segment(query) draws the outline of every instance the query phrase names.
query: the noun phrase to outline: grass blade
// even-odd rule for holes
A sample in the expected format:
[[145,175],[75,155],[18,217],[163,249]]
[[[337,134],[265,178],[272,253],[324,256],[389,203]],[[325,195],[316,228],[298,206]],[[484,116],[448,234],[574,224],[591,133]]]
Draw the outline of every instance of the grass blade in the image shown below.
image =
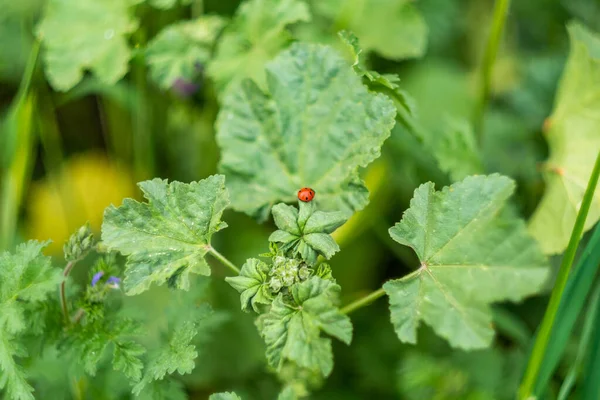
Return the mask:
[[583,400],[596,400],[600,398],[600,384],[599,386],[600,378],[600,307],[597,307],[596,309],[593,327],[591,352],[588,355],[588,360],[587,364],[583,370],[585,374],[580,399]]
[[541,366],[535,386],[534,393],[539,396],[543,393],[563,354],[576,321],[579,316],[590,291],[600,264],[600,223],[595,229],[580,258],[575,269],[571,274],[565,288],[552,332],[548,343],[548,347]]
[[550,336],[569,274],[584,227],[600,174],[600,151],[596,159],[573,229],[568,245],[562,260],[561,264],[545,315],[540,326],[521,386],[518,394],[518,398],[523,400],[530,399],[533,394],[533,389],[539,373],[542,362],[546,352]]

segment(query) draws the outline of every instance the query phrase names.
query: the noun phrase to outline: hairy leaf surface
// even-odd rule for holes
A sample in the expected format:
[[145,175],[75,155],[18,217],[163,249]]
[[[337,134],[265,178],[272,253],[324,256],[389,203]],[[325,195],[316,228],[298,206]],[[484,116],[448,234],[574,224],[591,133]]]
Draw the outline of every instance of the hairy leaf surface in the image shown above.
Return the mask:
[[[561,253],[567,246],[596,157],[600,149],[600,131],[597,126],[600,121],[600,37],[587,30],[583,25],[572,23],[568,28],[571,45],[571,51],[559,85],[554,110],[547,123],[549,128],[546,134],[550,151],[550,157],[546,162],[544,173],[546,188],[544,196],[529,223],[529,231],[540,243],[545,254]],[[585,230],[589,229],[600,219],[600,187],[597,187],[585,225]]]
[[89,70],[103,83],[114,84],[126,74],[131,53],[126,36],[137,29],[138,22],[131,14],[130,7],[141,0],[105,0],[101,1],[91,0],[50,0],[37,32],[45,47],[44,58],[47,77],[54,88],[61,91],[67,91],[76,85],[83,77],[84,71]]
[[163,30],[150,42],[146,51],[146,58],[149,65],[152,78],[164,89],[170,89],[178,78],[188,81],[192,81],[197,73],[207,62],[211,55],[214,42],[225,23],[224,19],[218,16],[204,16],[195,20],[182,22],[170,25]]
[[132,199],[125,199],[120,207],[111,206],[106,209],[102,229],[102,240],[110,248],[119,251],[127,257],[124,285],[129,295],[140,293],[148,289],[152,283],[162,284],[169,279],[179,287],[187,289],[189,272],[210,275],[210,269],[204,258],[210,247],[210,240],[213,234],[227,226],[221,219],[222,213],[229,203],[223,175],[213,175],[203,180],[186,184],[158,179],[142,182],[139,185],[149,203],[140,203]]
[[223,91],[230,85],[234,85],[247,77],[251,78],[261,86],[265,87],[265,76],[264,67],[266,62],[272,58],[290,43],[291,36],[285,27],[296,22],[310,20],[310,15],[307,5],[301,0],[249,0],[241,4],[231,24],[220,39],[216,50],[216,54],[209,66],[208,73],[215,81],[219,89]]
[[427,26],[413,2],[409,0],[318,0],[315,4],[317,12],[337,21],[337,25],[355,32],[366,51],[374,51],[387,58],[398,60],[421,57],[425,52],[427,44],[427,37],[428,31]]
[[275,203],[296,201],[297,189],[308,186],[316,191],[315,201],[323,210],[340,210],[349,214],[364,207],[368,202],[368,191],[358,176],[357,169],[367,165],[379,156],[382,143],[389,135],[394,123],[395,110],[393,104],[386,96],[369,93],[344,59],[328,47],[299,43],[292,46],[267,65],[268,92],[261,91],[254,82],[246,80],[226,97],[217,122],[217,139],[223,153],[220,168],[226,174],[234,208],[264,220]]
[[240,275],[232,277],[226,277],[225,280],[235,289],[240,293],[241,307],[243,311],[249,311],[249,305],[255,312],[260,313],[260,305],[269,305],[273,301],[273,297],[269,289],[268,274],[269,270],[269,266],[265,263],[257,259],[252,258],[247,260],[241,268]]
[[389,297],[392,320],[398,337],[404,342],[415,343],[418,325],[423,321],[432,327],[437,334],[447,339],[452,346],[467,349],[483,348],[489,345],[493,337],[492,318],[489,303],[506,300],[518,301],[539,291],[548,276],[546,262],[535,241],[528,234],[523,222],[503,211],[506,201],[514,190],[514,183],[508,178],[498,175],[469,177],[436,193],[433,183],[423,184],[417,189],[408,209],[400,222],[390,229],[390,236],[399,243],[413,248],[421,262],[421,268],[405,277],[385,283],[384,288]]
[[264,315],[259,322],[261,333],[267,345],[267,359],[270,365],[278,370],[282,368],[286,362],[291,362],[300,367],[325,376],[329,375],[333,367],[333,359],[330,339],[321,336],[321,331],[349,344],[352,338],[352,326],[349,318],[345,315],[340,313],[337,307],[340,287],[333,282],[315,277],[292,287],[293,303],[288,302],[280,293],[273,303],[270,312]]
[[19,340],[32,321],[28,321],[25,314],[28,308],[47,299],[48,295],[55,294],[61,278],[60,270],[52,268],[50,258],[45,256],[40,252],[49,242],[41,243],[34,241],[30,241],[18,246],[14,253],[4,252],[0,254],[0,390],[4,389],[8,398],[23,400],[34,399],[32,386],[27,382],[24,370],[14,358],[26,356],[27,352]]

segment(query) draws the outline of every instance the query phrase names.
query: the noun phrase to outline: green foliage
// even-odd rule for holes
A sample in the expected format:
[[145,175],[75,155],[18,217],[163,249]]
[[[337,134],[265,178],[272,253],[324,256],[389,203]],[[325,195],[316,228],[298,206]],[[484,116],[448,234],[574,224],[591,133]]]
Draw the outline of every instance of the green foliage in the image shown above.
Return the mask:
[[366,51],[374,51],[386,58],[399,60],[409,58],[417,58],[423,56],[426,50],[428,29],[426,23],[411,0],[321,0],[314,3],[317,12],[330,18],[336,20],[337,27],[352,30],[360,39]]
[[183,5],[187,5],[191,4],[194,0],[149,0],[149,3],[154,7],[164,10],[172,8],[179,4]]
[[270,365],[280,372],[287,363],[326,376],[330,374],[333,367],[333,360],[331,348],[331,340],[320,336],[322,331],[350,345],[352,337],[352,326],[348,317],[340,313],[336,307],[339,301],[338,297],[341,288],[333,282],[316,277],[312,277],[308,280],[292,287],[291,298],[286,298],[283,294],[279,294],[273,303],[270,311],[258,320],[259,329],[267,345],[267,358]]
[[240,397],[233,392],[222,392],[224,393],[220,393],[212,394],[209,398],[209,400],[241,400],[241,397]]
[[[600,135],[596,127],[600,105],[598,90],[600,86],[600,37],[578,23],[571,23],[568,27],[571,46],[571,51],[560,82],[553,112],[547,121],[548,128],[546,136],[550,150],[550,157],[546,162],[544,168],[544,177],[547,188],[542,199],[529,224],[529,230],[540,243],[545,254],[555,254],[561,252],[566,248],[600,145]],[[589,229],[600,219],[600,189],[597,189],[585,225],[585,230]]]
[[459,181],[470,175],[477,174],[483,172],[483,164],[477,148],[477,144],[471,126],[464,120],[449,118],[445,118],[443,127],[440,135],[435,138],[431,143],[433,150],[433,154],[437,161],[441,170],[449,175],[452,181]]
[[210,269],[203,258],[210,249],[210,240],[213,234],[227,226],[220,218],[228,203],[228,198],[223,175],[214,175],[201,181],[188,184],[157,179],[140,183],[139,185],[149,203],[140,203],[131,199],[125,199],[122,206],[117,208],[113,206],[106,209],[102,229],[102,240],[105,245],[128,256],[126,273],[124,284],[128,294],[138,294],[148,289],[152,283],[163,284],[168,280],[175,286],[186,289],[189,285],[189,272],[210,275]]
[[270,235],[269,241],[280,244],[280,250],[292,257],[297,255],[309,265],[313,266],[316,262],[319,255],[329,259],[339,250],[339,246],[329,234],[346,222],[347,216],[341,212],[331,212],[315,211],[315,203],[299,201],[299,209],[281,203],[274,206],[272,210],[274,221],[279,229]]
[[207,328],[203,325],[211,315],[213,311],[208,305],[205,304],[194,311],[192,320],[184,319],[178,322],[169,338],[167,345],[151,354],[142,379],[133,389],[133,393],[137,395],[151,382],[164,379],[166,374],[172,374],[176,371],[181,375],[191,373],[195,366],[195,359],[198,355],[196,348],[192,341],[197,335],[202,334],[202,330]]
[[235,289],[240,293],[241,307],[243,311],[249,311],[248,307],[251,306],[254,311],[260,313],[260,305],[270,305],[273,300],[273,296],[269,287],[268,276],[270,268],[267,264],[257,259],[248,259],[243,265],[239,276],[231,277],[226,277],[225,280]]
[[203,16],[195,20],[169,25],[163,30],[149,43],[145,53],[152,77],[162,89],[170,89],[177,79],[193,80],[199,68],[203,66],[210,59],[215,39],[225,24],[225,20],[218,16]]
[[139,22],[130,14],[130,7],[142,0],[105,0],[101,1],[89,0],[74,1],[68,0],[49,0],[44,16],[37,30],[38,37],[43,41],[45,69],[48,80],[56,90],[66,91],[72,88],[80,82],[85,71],[89,70],[101,81],[108,84],[113,84],[120,80],[127,72],[131,51],[125,37],[137,29]]
[[220,90],[224,91],[229,86],[235,86],[246,77],[252,78],[260,87],[266,86],[264,67],[266,62],[275,56],[291,42],[291,36],[287,30],[287,26],[297,22],[310,20],[310,14],[308,8],[302,0],[249,0],[242,3],[238,9],[231,23],[227,28],[218,43],[215,56],[209,65],[208,72]]
[[33,389],[27,381],[23,367],[18,364],[17,359],[28,355],[23,342],[24,336],[31,333],[32,324],[36,321],[28,313],[35,310],[35,306],[47,299],[50,294],[54,293],[61,278],[60,271],[51,267],[50,258],[44,256],[41,252],[48,242],[42,243],[31,241],[17,247],[14,254],[7,252],[0,253],[0,389],[5,389],[6,395],[10,398],[19,400],[34,399],[32,394]]
[[117,319],[97,319],[77,325],[69,334],[65,342],[77,362],[81,364],[86,373],[92,376],[96,375],[99,364],[108,350],[112,348],[113,369],[123,372],[131,380],[136,382],[140,380],[143,366],[140,356],[145,353],[145,348],[131,338],[140,336],[140,325],[129,319],[119,318]]
[[93,234],[89,226],[89,222],[81,227],[73,234],[70,237],[63,247],[63,252],[67,261],[76,261],[84,257],[94,244]]
[[263,220],[267,217],[271,206],[279,201],[290,202],[295,200],[297,190],[307,185],[316,191],[315,201],[324,210],[341,210],[348,214],[363,208],[368,203],[368,191],[358,176],[357,169],[365,166],[378,157],[382,143],[389,135],[394,122],[394,106],[386,96],[369,93],[345,61],[328,47],[304,44],[295,44],[266,65],[268,92],[262,92],[254,82],[247,80],[225,97],[217,122],[217,139],[223,152],[220,168],[227,176],[233,207]]
[[416,343],[418,325],[423,321],[432,327],[437,334],[447,339],[452,346],[467,349],[488,347],[493,337],[489,303],[506,300],[518,301],[525,297],[539,292],[548,275],[545,260],[534,240],[529,236],[522,221],[503,210],[506,201],[514,190],[514,183],[508,178],[498,175],[469,177],[439,192],[435,192],[433,183],[423,184],[416,190],[410,206],[399,223],[389,231],[391,236],[398,243],[414,248],[422,266],[410,275],[385,283],[384,288],[389,297],[393,323],[398,336],[403,342]]

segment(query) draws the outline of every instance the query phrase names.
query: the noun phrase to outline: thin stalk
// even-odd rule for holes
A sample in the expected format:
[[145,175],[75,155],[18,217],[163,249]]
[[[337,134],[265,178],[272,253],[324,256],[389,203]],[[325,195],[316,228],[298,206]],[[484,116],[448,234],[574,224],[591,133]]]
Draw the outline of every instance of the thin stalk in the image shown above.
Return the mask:
[[40,47],[39,41],[34,41],[20,85],[18,92],[5,119],[0,127],[0,250],[11,247],[17,224],[17,217],[28,175],[30,174],[32,161],[32,154],[34,147],[32,123],[35,106],[35,92],[30,90],[38,59]]
[[587,215],[590,208],[591,204],[600,174],[600,152],[599,152],[593,169],[572,231],[571,236],[560,267],[547,309],[541,324],[539,330],[525,373],[519,392],[518,398],[525,400],[530,398],[533,394],[533,388],[535,383],[545,354],[556,315],[558,311],[561,299],[577,249],[580,240],[582,236]]
[[578,350],[576,358],[562,384],[558,395],[557,400],[568,400],[572,390],[582,369],[584,362],[589,354],[589,347],[594,329],[594,324],[598,322],[596,319],[597,315],[600,297],[600,285],[596,287],[596,288],[592,296],[589,307],[586,311],[586,316],[583,327]]
[[496,0],[492,18],[492,26],[483,57],[482,62],[480,80],[480,90],[479,101],[476,107],[473,119],[474,130],[479,142],[481,143],[483,132],[483,125],[485,112],[490,95],[491,87],[491,79],[494,65],[497,55],[500,42],[507,17],[510,4],[510,0]]
[[208,246],[208,252],[225,266],[232,270],[235,274],[239,275],[241,270],[237,267],[230,261],[215,249],[211,246]]
[[343,314],[348,314],[354,311],[370,304],[374,301],[382,297],[386,294],[383,288],[377,290],[349,304],[341,309],[340,312]]
[[66,299],[66,282],[68,277],[71,272],[77,261],[78,260],[74,260],[67,263],[66,267],[63,271],[63,281],[61,282],[60,291],[61,306],[62,308],[64,318],[66,323],[70,325],[70,320],[68,306]]

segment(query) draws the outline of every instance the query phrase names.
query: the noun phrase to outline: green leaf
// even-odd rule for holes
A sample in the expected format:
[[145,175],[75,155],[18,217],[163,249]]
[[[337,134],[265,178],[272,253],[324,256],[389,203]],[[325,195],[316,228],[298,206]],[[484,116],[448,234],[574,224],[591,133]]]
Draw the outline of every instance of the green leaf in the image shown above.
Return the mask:
[[213,44],[217,36],[225,24],[225,20],[218,16],[204,16],[195,20],[176,23],[168,26],[157,35],[148,45],[146,52],[146,59],[149,66],[152,79],[163,89],[170,89],[177,79],[193,80],[201,66],[207,63],[211,56]]
[[93,320],[84,324],[78,324],[69,332],[66,339],[67,347],[74,354],[74,358],[82,365],[86,373],[92,376],[96,375],[98,366],[108,348],[113,347],[113,366],[115,370],[121,371],[131,380],[135,382],[140,381],[143,365],[139,357],[145,353],[145,348],[132,340],[132,337],[139,336],[141,331],[140,325],[129,319],[124,318]]
[[411,114],[416,114],[416,108],[415,101],[405,91],[401,89],[399,84],[400,78],[395,74],[381,74],[376,71],[366,69],[362,64],[360,56],[363,50],[360,46],[358,38],[350,31],[343,30],[337,33],[341,40],[348,48],[355,72],[360,76],[364,78],[364,83],[372,90],[386,94],[390,96],[394,100],[403,108]]
[[321,337],[321,331],[349,344],[352,338],[352,326],[348,317],[340,313],[337,307],[340,287],[330,281],[324,280],[317,277],[313,277],[292,287],[291,292],[293,301],[287,299],[281,294],[275,299],[269,312],[261,317],[259,322],[261,333],[267,345],[267,359],[270,365],[280,371],[286,362],[290,362],[300,367],[325,376],[329,375],[333,367],[333,359],[330,339]]
[[514,183],[508,178],[495,174],[487,176],[473,176],[436,193],[433,183],[426,183],[416,189],[409,209],[405,212],[401,221],[389,230],[391,237],[399,243],[411,247],[418,255],[422,267],[405,277],[385,283],[384,288],[390,299],[391,318],[398,336],[402,342],[416,343],[417,329],[421,321],[430,325],[437,334],[445,338],[454,348],[475,349],[488,346],[493,338],[492,317],[489,303],[506,300],[518,301],[539,291],[548,276],[546,261],[533,238],[529,236],[522,221],[503,211],[506,201],[514,190]]
[[411,58],[417,58],[423,56],[426,51],[428,28],[412,0],[321,0],[315,3],[316,12],[326,16],[337,21],[336,26],[351,30],[359,37],[366,51],[374,51],[384,57],[396,60]]
[[17,362],[16,358],[26,356],[27,352],[20,340],[32,322],[27,319],[25,314],[33,306],[46,300],[49,295],[55,294],[62,277],[59,270],[52,268],[50,258],[43,255],[41,251],[49,242],[40,243],[35,241],[31,241],[17,246],[15,253],[4,252],[0,254],[0,390],[4,388],[7,398],[21,400],[27,400],[34,399],[32,386],[27,382],[24,370]]
[[47,77],[53,88],[65,92],[80,82],[86,70],[90,70],[96,78],[107,84],[114,84],[126,74],[131,53],[127,43],[127,36],[138,28],[138,21],[131,15],[130,7],[141,0],[105,0],[101,1],[89,0],[72,1],[68,0],[49,0],[43,19],[37,29],[37,35],[43,42],[45,48],[44,59]]
[[226,277],[225,280],[235,289],[240,293],[241,307],[243,311],[247,311],[250,305],[255,312],[260,313],[260,305],[269,305],[273,301],[273,297],[270,292],[268,280],[269,266],[265,263],[257,259],[247,259],[247,262],[243,265],[239,276],[231,277]]
[[246,77],[253,78],[261,87],[265,86],[264,64],[272,58],[290,43],[291,36],[285,27],[291,24],[302,21],[310,21],[310,15],[307,5],[301,0],[250,0],[242,3],[236,13],[232,22],[218,42],[215,56],[209,65],[208,72],[220,90],[224,92],[228,86],[235,86]]
[[213,313],[212,309],[206,304],[202,304],[204,305],[193,312],[191,319],[185,318],[178,322],[169,340],[168,345],[156,351],[151,355],[142,380],[134,386],[133,393],[139,395],[146,386],[154,381],[163,380],[167,374],[172,374],[176,371],[181,375],[191,373],[195,366],[195,359],[199,355],[195,345],[191,344],[195,337],[203,334],[204,322],[208,321]]
[[224,392],[220,393],[212,394],[209,398],[209,400],[243,400],[238,395],[233,392]]
[[189,271],[210,276],[210,269],[204,258],[210,247],[210,239],[213,234],[227,226],[220,218],[229,202],[223,175],[213,175],[203,180],[186,184],[174,181],[168,184],[166,180],[156,179],[139,183],[149,203],[140,203],[131,199],[125,199],[120,207],[111,206],[106,209],[102,229],[102,240],[105,245],[128,256],[125,274],[124,285],[128,295],[138,294],[148,289],[152,283],[162,284],[175,274],[177,278],[175,282],[178,287],[187,289]]
[[298,253],[304,261],[310,265],[314,265],[319,253],[329,260],[339,250],[339,246],[329,234],[342,225],[347,219],[346,214],[341,212],[328,212],[316,211],[313,201],[308,203],[299,201],[299,209],[282,203],[275,205],[272,210],[275,223],[279,229],[270,235],[269,242],[278,243],[282,245],[280,249],[293,259]]
[[297,43],[267,65],[268,92],[264,93],[252,82],[247,80],[237,89],[226,96],[217,121],[217,139],[222,151],[221,170],[227,175],[234,208],[265,220],[272,205],[280,201],[295,202],[298,189],[306,186],[316,190],[315,202],[323,209],[344,211],[348,215],[368,204],[368,191],[358,176],[357,169],[366,166],[379,156],[382,143],[389,135],[394,122],[395,108],[386,96],[369,93],[346,62],[329,47]]
[[426,141],[432,150],[441,170],[449,175],[452,181],[459,181],[470,175],[477,174],[483,172],[483,165],[477,149],[477,145],[472,128],[466,120],[447,117],[443,121],[443,126],[439,134]]
[[30,241],[18,246],[13,254],[6,252],[0,253],[0,329],[10,333],[17,333],[25,329],[28,323],[24,315],[29,305],[47,300],[48,295],[54,295],[62,278],[60,270],[53,268],[49,257],[44,256],[41,252],[50,242],[44,242]]
[[[571,45],[571,51],[560,82],[553,112],[546,124],[549,128],[546,134],[550,151],[550,158],[545,162],[544,175],[546,190],[540,203],[530,220],[529,231],[539,242],[545,254],[560,253],[566,248],[597,154],[600,149],[600,133],[597,128],[597,123],[600,116],[600,37],[577,23],[570,23],[568,29]],[[600,219],[600,188],[597,188],[586,220],[585,231],[589,230]]]

